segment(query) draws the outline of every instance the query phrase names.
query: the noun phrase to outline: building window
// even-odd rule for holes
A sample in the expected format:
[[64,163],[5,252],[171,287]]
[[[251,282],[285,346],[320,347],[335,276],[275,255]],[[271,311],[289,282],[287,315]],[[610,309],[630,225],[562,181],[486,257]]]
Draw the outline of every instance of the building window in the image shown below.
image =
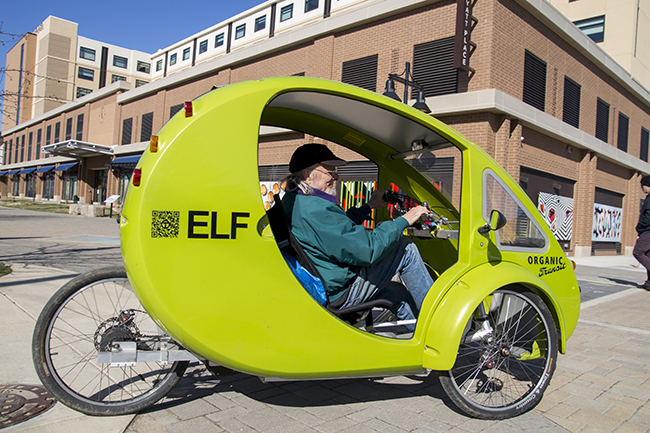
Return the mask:
[[51,144],[51,138],[52,126],[50,125],[48,125],[46,129],[46,140],[45,144],[47,145]]
[[121,139],[121,143],[122,145],[126,145],[131,143],[132,131],[132,118],[127,118],[129,119],[123,119],[122,135]]
[[93,49],[88,48],[84,47],[80,47],[80,55],[79,53],[80,58],[85,59],[91,61],[95,61],[96,55],[96,51]]
[[33,136],[33,132],[30,132],[28,138],[28,144],[27,159],[28,161],[32,159],[32,152]]
[[525,55],[523,90],[523,102],[528,104],[542,111],[545,111],[545,97],[547,65],[545,62],[526,50]]
[[215,36],[215,48],[223,45],[224,43],[224,33],[222,33]]
[[170,109],[170,119],[177,113],[183,109],[184,105],[185,104],[176,104],[178,105],[171,106]]
[[201,54],[207,51],[208,47],[208,41],[206,40],[202,41],[201,41],[199,45],[199,54]]
[[141,127],[141,133],[140,142],[151,141],[153,122],[153,112],[142,114]]
[[318,8],[319,2],[318,0],[305,0],[305,13]]
[[76,97],[79,98],[88,94],[92,92],[92,90],[90,89],[79,87],[77,87]]
[[73,119],[71,117],[67,119],[66,120],[66,125],[65,136],[65,140],[71,140],[72,134],[72,123]]
[[[413,49],[413,75],[416,82],[424,87],[425,95],[427,97],[449,94],[453,94],[458,92],[458,72],[454,67],[454,36],[415,45]],[[416,89],[411,96],[413,98],[417,97]]]
[[94,80],[94,70],[86,68],[80,67],[78,69],[78,78],[79,78],[92,81]]
[[147,81],[136,79],[135,84],[135,88],[140,87],[146,84],[148,84],[148,81]]
[[36,143],[35,159],[40,159],[41,147],[42,133],[42,129],[37,130]]
[[175,65],[177,60],[177,54],[175,53],[170,56],[170,65]]
[[113,66],[126,69],[128,66],[128,59],[120,56],[114,55],[113,58]]
[[242,24],[236,27],[235,35],[235,39],[239,39],[244,37],[245,36],[246,24]]
[[357,86],[372,91],[376,91],[377,77],[378,55],[373,55],[366,57],[345,62],[342,64],[342,75],[341,82]]
[[574,23],[578,28],[595,42],[604,42],[604,31],[605,15],[576,21]]
[[156,71],[158,71],[162,70],[162,66],[163,60],[161,59],[156,62]]
[[627,153],[628,145],[629,122],[629,118],[625,115],[619,111],[618,127],[617,148]]
[[24,162],[25,140],[25,135],[23,135],[22,138],[21,142],[20,155],[20,162]]
[[647,129],[643,128],[641,128],[641,134],[640,159],[646,162],[648,162],[648,155],[649,145],[650,133]]
[[596,126],[595,136],[602,141],[608,142],[608,137],[609,115],[610,105],[598,98],[597,101]]
[[579,127],[580,108],[581,86],[565,76],[564,83],[563,121],[566,123],[577,128]]
[[83,136],[83,132],[84,114],[82,113],[77,116],[76,135],[76,140],[77,140],[81,141]]
[[188,60],[190,57],[190,48],[188,47],[183,50],[182,56],[182,60]]
[[261,16],[255,19],[255,23],[254,30],[256,32],[262,30],[266,27],[266,15],[262,16]]
[[126,77],[118,75],[112,74],[111,81],[111,83],[113,83],[117,81],[126,81]]
[[291,19],[293,16],[293,4],[291,4],[281,8],[280,18],[280,22],[282,22]]
[[136,68],[138,72],[146,73],[149,74],[150,72],[150,63],[138,60]]

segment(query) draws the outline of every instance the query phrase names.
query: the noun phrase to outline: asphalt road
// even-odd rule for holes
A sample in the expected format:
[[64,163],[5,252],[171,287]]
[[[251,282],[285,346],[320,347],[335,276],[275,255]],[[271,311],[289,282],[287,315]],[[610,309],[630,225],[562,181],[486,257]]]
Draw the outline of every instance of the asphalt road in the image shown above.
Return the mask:
[[21,210],[9,207],[0,206],[0,263],[19,263],[57,268],[77,273],[81,273],[101,267],[121,265],[122,261],[119,245],[119,227],[114,219],[104,218],[93,218],[78,216]]

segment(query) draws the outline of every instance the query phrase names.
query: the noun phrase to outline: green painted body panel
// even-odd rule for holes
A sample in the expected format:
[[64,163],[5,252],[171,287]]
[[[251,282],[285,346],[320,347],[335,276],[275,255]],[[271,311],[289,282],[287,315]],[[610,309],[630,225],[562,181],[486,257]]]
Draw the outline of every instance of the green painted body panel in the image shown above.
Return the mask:
[[[255,375],[290,378],[321,378],[417,372],[424,368],[445,370],[452,367],[465,323],[480,301],[494,290],[509,284],[525,285],[539,293],[552,310],[562,334],[561,349],[577,324],[580,300],[577,282],[571,265],[539,278],[540,266],[530,256],[565,256],[533,205],[516,183],[480,148],[443,123],[408,106],[362,89],[331,81],[290,76],[235,84],[212,91],[193,101],[193,117],[177,114],[159,132],[159,150],[154,153],[146,150],[137,167],[142,170],[141,186],[128,188],[121,223],[121,246],[127,274],[142,304],[162,328],[191,351],[214,362]],[[334,141],[372,159],[379,167],[379,188],[395,182],[408,194],[423,201],[450,207],[448,200],[424,177],[401,159],[390,158],[395,152],[389,145],[350,126],[370,122],[377,113],[428,129],[457,147],[463,156],[460,240],[415,240],[423,256],[440,274],[424,302],[413,339],[397,340],[368,334],[342,322],[314,301],[289,270],[270,231],[259,191],[258,160],[258,139],[260,123],[299,130]],[[507,184],[535,217],[551,242],[543,254],[498,251],[494,243],[494,233],[480,234],[477,230],[486,223],[482,213],[482,175],[489,168]],[[358,110],[361,121],[350,115],[350,123],[301,111],[297,102],[289,108],[273,104],[274,98],[292,93],[333,96]],[[152,225],[154,212],[164,212],[166,217],[178,222],[178,232]],[[388,218],[385,211],[379,212],[378,219]]]

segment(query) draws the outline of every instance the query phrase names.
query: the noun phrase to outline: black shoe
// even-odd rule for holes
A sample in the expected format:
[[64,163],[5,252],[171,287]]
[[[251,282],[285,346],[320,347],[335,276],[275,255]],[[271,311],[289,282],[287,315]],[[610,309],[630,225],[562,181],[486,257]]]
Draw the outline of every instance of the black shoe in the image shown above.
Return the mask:
[[638,288],[645,289],[643,290],[650,291],[650,282],[646,282],[638,286]]

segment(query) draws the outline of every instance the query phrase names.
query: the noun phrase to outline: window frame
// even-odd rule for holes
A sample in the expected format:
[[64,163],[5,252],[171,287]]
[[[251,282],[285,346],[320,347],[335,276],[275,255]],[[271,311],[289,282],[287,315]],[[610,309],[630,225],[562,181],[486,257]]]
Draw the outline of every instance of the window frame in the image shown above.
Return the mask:
[[[145,62],[141,60],[137,60],[136,63],[136,70],[139,72],[143,73],[150,74],[151,63]],[[144,70],[141,70],[141,66],[142,68]]]
[[117,81],[127,81],[126,77],[124,76],[119,75],[115,74],[111,74],[111,83],[113,83]]
[[318,9],[319,5],[319,0],[305,0],[305,8],[304,12],[307,13]]
[[254,28],[254,32],[257,32],[265,29],[266,27],[266,14],[261,16],[260,16],[255,19]]
[[199,55],[203,53],[207,52],[208,48],[208,40],[206,39],[199,43]]
[[177,53],[172,53],[169,58],[169,63],[171,67],[177,63]]
[[163,66],[163,59],[158,59],[156,63],[156,67],[155,71],[157,72],[162,70]]
[[191,48],[189,47],[187,47],[183,49],[182,56],[182,61],[185,61],[190,59],[191,55]]
[[[572,22],[582,32],[596,43],[604,42],[605,22],[605,15],[602,15],[593,17],[579,20]],[[601,27],[603,28],[595,32],[592,30],[597,29]]]
[[223,32],[221,33],[216,35],[215,38],[215,43],[214,47],[216,48],[224,45],[225,35]]
[[[113,66],[124,69],[128,69],[128,58],[121,56],[117,55],[113,55]],[[122,60],[124,61],[124,65],[122,67],[121,63],[121,59]]]
[[245,23],[238,25],[235,30],[235,40],[241,39],[245,37],[246,35],[246,23]]
[[[80,46],[79,57],[79,58],[90,61],[94,62],[96,59],[96,50],[82,46]],[[88,57],[86,56],[92,56],[92,58]]]
[[90,81],[94,81],[94,70],[80,66],[78,68],[78,72],[77,76],[78,78]]
[[[293,18],[293,8],[294,4],[292,3],[290,4],[282,7],[280,13],[280,17],[279,22],[283,22],[289,20]],[[289,13],[289,17],[284,17],[287,12]]]

